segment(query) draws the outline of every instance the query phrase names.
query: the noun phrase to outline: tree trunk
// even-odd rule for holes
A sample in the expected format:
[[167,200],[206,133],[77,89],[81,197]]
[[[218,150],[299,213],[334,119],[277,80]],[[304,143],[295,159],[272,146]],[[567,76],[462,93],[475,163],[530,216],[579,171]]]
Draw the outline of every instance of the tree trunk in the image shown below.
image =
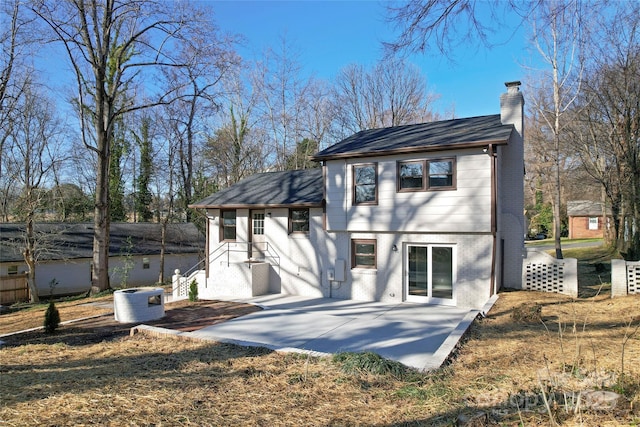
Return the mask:
[[[560,165],[559,135],[556,131],[555,152],[555,173],[553,213],[554,219],[554,236],[556,259],[563,259],[563,255],[561,245],[561,234],[562,230],[561,211],[560,207],[561,203],[561,188]],[[556,117],[556,122],[557,130],[559,127],[559,120],[557,115]]]
[[160,263],[159,280],[158,278],[159,283],[163,284],[164,282],[165,255],[166,237],[167,221],[163,220],[161,224],[161,244],[160,259]]
[[110,288],[108,267],[109,253],[109,234],[110,230],[109,207],[109,175],[108,171],[109,163],[109,141],[104,131],[98,133],[98,147],[103,147],[98,152],[97,175],[94,216],[94,230],[93,261],[91,274],[92,294],[98,293]]
[[[34,227],[33,212],[30,212],[27,217],[26,225],[25,248],[23,256],[28,268],[28,276],[27,280],[30,293],[30,302],[34,303],[39,302],[38,290],[36,284],[36,266],[34,250],[35,243],[34,232]],[[28,193],[32,193],[30,189]]]

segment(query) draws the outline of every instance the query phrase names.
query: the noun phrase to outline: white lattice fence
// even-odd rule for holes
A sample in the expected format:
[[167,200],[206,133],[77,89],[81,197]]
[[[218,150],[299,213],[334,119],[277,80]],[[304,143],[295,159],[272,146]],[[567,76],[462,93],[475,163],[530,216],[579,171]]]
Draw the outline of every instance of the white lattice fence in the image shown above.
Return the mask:
[[560,293],[576,297],[578,295],[577,272],[577,259],[556,259],[545,253],[537,251],[528,250],[526,258],[523,261],[523,270],[522,285],[523,289],[546,292]]
[[627,263],[627,288],[629,294],[640,294],[640,263]]
[[617,259],[611,259],[611,296],[613,297],[624,296],[632,294],[640,294],[640,262],[634,262]]

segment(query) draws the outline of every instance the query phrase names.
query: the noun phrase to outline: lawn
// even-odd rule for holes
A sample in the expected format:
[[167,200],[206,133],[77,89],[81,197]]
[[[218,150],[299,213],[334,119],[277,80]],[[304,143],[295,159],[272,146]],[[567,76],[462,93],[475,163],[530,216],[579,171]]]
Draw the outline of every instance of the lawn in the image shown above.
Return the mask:
[[[448,365],[431,373],[416,373],[370,355],[341,355],[330,359],[223,344],[137,335],[86,345],[28,344],[0,349],[0,420],[2,425],[140,425],[345,426],[455,425],[457,419],[479,415],[475,425],[640,425],[640,296],[610,299],[603,285],[591,297],[574,299],[560,295],[518,291],[504,291],[491,311],[474,325]],[[576,405],[580,392],[591,389],[612,390],[622,395],[615,409],[595,409]],[[587,266],[596,259],[585,254],[581,261]],[[41,312],[34,310],[23,315],[40,317]]]

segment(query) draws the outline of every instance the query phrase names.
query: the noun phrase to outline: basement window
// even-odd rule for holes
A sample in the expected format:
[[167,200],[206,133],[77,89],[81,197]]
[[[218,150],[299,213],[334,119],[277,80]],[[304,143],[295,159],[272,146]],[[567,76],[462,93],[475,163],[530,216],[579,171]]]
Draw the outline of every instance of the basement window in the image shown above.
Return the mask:
[[355,239],[351,241],[351,262],[352,268],[360,268],[375,269],[377,265],[376,260],[376,239]]

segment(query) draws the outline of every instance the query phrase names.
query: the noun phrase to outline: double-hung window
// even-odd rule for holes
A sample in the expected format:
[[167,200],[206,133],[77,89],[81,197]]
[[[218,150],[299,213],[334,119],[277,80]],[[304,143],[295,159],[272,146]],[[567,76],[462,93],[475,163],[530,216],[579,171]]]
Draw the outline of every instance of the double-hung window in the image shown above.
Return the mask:
[[398,163],[398,191],[419,191],[424,190],[425,186],[424,177],[424,161],[407,161]]
[[455,173],[455,158],[447,158],[445,159],[421,160],[402,161],[397,163],[397,188],[398,192],[448,190],[453,190],[456,188]]
[[377,197],[377,166],[376,162],[371,164],[367,164],[353,165],[353,205],[359,205],[376,205],[378,200]]
[[289,230],[290,233],[309,233],[309,209],[300,209],[290,209]]
[[236,241],[236,210],[229,210],[227,211],[222,211],[220,217],[220,241]]
[[351,264],[352,268],[364,268],[375,269],[377,266],[376,257],[377,259],[377,247],[375,239],[355,239],[351,241]]
[[427,161],[428,173],[428,190],[447,189],[454,189],[455,187],[454,175],[455,169],[455,163],[453,159],[443,159],[439,160],[431,160]]

